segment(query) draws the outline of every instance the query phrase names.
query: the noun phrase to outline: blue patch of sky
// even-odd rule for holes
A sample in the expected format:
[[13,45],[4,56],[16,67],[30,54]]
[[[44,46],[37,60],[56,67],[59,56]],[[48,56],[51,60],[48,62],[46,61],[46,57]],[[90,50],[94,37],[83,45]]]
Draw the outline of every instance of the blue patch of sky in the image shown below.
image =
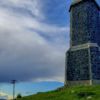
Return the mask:
[[45,5],[43,9],[44,15],[45,13],[46,21],[46,22],[50,24],[54,24],[60,26],[65,26],[69,24],[69,16],[68,12],[69,14],[70,0],[66,1],[68,0],[52,0],[54,1],[50,0],[44,0],[44,5]]
[[[54,90],[58,88],[59,87],[63,86],[64,84],[60,82],[33,82],[35,83],[30,82],[27,82],[23,83],[16,83],[16,89],[15,87],[16,93],[16,95],[20,93],[21,94],[24,96],[29,95],[35,94],[39,92],[44,92]],[[12,95],[12,89],[13,89],[11,84],[3,84],[1,88],[0,87],[0,91],[5,92],[11,95]]]
[[96,0],[99,5],[100,7],[100,0]]

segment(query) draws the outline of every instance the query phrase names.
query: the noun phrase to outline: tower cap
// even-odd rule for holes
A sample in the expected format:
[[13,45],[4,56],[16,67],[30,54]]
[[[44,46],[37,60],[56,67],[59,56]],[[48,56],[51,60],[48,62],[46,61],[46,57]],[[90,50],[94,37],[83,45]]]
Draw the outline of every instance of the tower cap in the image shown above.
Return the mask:
[[94,2],[96,6],[98,9],[99,10],[100,10],[100,6],[98,4],[95,0],[76,0],[74,3],[73,1],[70,7],[69,11],[71,11],[71,8],[76,6],[87,1],[89,1]]

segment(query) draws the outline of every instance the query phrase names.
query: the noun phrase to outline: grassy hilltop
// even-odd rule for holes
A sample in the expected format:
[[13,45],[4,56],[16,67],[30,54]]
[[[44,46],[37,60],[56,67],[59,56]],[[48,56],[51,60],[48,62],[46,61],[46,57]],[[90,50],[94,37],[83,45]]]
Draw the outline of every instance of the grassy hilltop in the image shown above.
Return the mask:
[[54,91],[51,91],[43,93],[38,93],[34,95],[29,96],[21,98],[22,99],[16,99],[19,100],[100,100],[100,86],[78,86],[74,87],[70,87],[64,88],[60,88]]

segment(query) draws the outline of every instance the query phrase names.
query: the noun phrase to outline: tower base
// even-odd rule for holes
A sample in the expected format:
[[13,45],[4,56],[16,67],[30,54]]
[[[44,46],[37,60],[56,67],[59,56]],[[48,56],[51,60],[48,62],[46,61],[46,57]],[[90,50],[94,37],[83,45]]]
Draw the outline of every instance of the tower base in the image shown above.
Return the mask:
[[64,84],[66,85],[69,86],[73,86],[76,85],[74,86],[81,85],[100,85],[100,80],[92,80],[94,81],[90,80],[85,80],[81,81],[68,81]]
[[70,48],[66,54],[66,65],[65,69],[66,67],[65,72],[66,70],[65,75],[65,85],[87,85],[100,84],[100,47],[95,43],[89,43],[85,44],[76,46]]

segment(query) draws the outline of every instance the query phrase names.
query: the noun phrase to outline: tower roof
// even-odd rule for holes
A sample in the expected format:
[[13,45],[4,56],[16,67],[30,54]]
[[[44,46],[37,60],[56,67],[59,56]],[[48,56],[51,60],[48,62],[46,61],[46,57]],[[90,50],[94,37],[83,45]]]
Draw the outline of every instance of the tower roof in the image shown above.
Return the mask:
[[98,4],[95,0],[77,0],[71,4],[69,11],[71,11],[71,8],[76,6],[87,1],[89,1],[94,2],[96,6],[98,9],[99,10],[100,10],[100,6]]

